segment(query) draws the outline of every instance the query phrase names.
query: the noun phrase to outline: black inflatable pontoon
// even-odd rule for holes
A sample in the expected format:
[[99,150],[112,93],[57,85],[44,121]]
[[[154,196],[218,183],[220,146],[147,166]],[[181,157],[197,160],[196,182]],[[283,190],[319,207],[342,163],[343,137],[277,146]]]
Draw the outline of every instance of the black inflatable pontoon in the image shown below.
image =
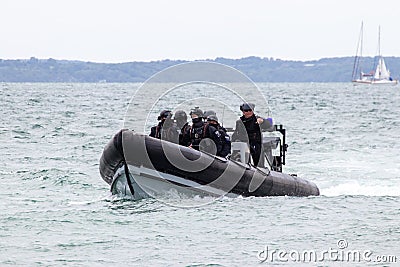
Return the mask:
[[[286,143],[281,144],[281,153],[283,150],[283,157],[272,157],[274,164],[270,164],[270,168],[255,167],[248,163],[240,162],[240,157],[233,156],[229,159],[221,158],[186,147],[133,132],[129,130],[120,130],[106,146],[100,160],[100,173],[102,177],[111,187],[111,192],[115,194],[130,195],[135,199],[150,197],[164,193],[169,190],[173,189],[186,194],[221,196],[223,195],[234,196],[314,196],[319,195],[319,188],[313,183],[296,176],[282,173],[281,165],[284,164],[284,151],[286,151]],[[232,145],[232,150],[238,146]],[[130,179],[126,179],[128,172]],[[234,158],[239,160],[230,160]]]

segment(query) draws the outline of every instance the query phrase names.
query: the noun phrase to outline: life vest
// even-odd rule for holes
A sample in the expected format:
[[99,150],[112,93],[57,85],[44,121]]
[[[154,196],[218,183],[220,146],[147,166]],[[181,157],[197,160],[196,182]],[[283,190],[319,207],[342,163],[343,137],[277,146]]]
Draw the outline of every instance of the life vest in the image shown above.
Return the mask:
[[209,136],[209,134],[207,134],[208,130],[208,124],[204,124],[204,125],[200,127],[196,127],[190,126],[189,130],[190,132],[190,142],[193,147],[197,149],[198,148],[201,141],[203,139]]
[[[201,140],[206,138],[210,138],[209,142],[216,142],[217,154],[219,156],[225,157],[230,153],[231,147],[231,143],[230,138],[223,127],[214,125],[210,125],[207,123],[200,127],[194,128],[190,125],[190,134],[191,144],[193,148],[198,149],[200,144]],[[207,146],[211,144],[207,143],[204,143],[202,148],[206,151],[208,150]]]

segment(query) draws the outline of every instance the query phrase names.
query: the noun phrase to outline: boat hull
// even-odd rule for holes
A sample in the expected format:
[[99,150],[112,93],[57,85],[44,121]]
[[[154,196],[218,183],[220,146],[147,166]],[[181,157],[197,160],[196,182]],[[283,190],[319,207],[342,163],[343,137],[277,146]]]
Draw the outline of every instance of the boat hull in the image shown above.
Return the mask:
[[[116,194],[129,195],[136,199],[156,196],[171,191],[177,191],[186,195],[235,196],[308,196],[319,195],[319,189],[315,184],[299,177],[262,168],[257,168],[248,164],[244,164],[207,154],[185,147],[126,130],[118,133],[107,145],[100,160],[100,173],[102,177],[111,187],[111,193]],[[187,165],[177,166],[177,163],[186,162]],[[131,179],[127,181],[127,171]]]
[[354,80],[356,81],[352,81],[354,85],[360,84],[373,85],[396,85],[398,84],[398,80]]
[[195,182],[166,174],[162,173],[155,173],[151,170],[134,166],[129,166],[129,176],[133,191],[132,189],[131,191],[125,171],[125,167],[121,167],[114,178],[110,188],[113,195],[128,196],[136,200],[153,197],[161,197],[161,198],[173,196],[181,196],[192,197],[196,196],[207,197],[217,197],[224,196],[235,197],[239,196],[238,194],[228,193],[209,186],[204,186]]

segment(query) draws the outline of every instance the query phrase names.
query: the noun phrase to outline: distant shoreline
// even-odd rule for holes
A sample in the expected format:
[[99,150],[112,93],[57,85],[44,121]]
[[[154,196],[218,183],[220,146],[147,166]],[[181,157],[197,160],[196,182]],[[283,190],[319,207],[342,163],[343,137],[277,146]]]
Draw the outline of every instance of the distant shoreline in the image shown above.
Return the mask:
[[[33,57],[29,59],[0,59],[0,82],[67,82],[71,83],[78,82],[108,83],[143,82],[156,73],[168,67],[185,62],[192,62],[194,61],[174,60],[165,60],[146,62],[104,63],[99,63],[71,60],[39,59]],[[274,58],[247,57],[239,59],[217,58],[214,60],[194,60],[197,61],[210,61],[228,65],[237,69],[245,74],[255,82],[350,82],[351,78],[354,61],[354,57],[323,58],[318,60],[303,61],[272,59]],[[400,78],[400,57],[384,57],[394,78]],[[368,57],[363,59],[365,66],[373,66],[374,57]]]

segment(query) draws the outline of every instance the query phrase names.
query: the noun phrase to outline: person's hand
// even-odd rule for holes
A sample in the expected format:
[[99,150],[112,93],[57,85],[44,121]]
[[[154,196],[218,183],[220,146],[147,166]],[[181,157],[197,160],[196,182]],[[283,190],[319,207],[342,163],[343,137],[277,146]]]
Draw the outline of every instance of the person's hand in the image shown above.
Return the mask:
[[262,119],[264,118],[259,117],[258,119],[257,117],[257,122],[258,124],[262,124],[264,120]]

